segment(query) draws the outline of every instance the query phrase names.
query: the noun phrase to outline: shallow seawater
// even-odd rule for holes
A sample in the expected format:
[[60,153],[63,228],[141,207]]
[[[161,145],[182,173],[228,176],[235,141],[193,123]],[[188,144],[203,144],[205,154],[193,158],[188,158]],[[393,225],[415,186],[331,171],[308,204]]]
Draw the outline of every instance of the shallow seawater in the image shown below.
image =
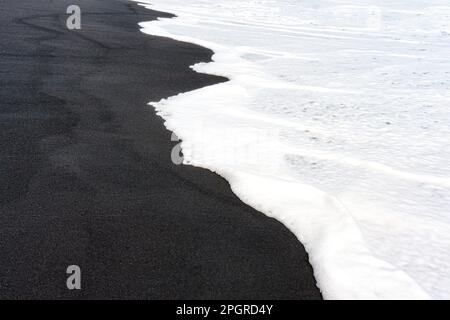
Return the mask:
[[216,1],[146,0],[148,8],[174,13],[178,18],[141,23],[144,32],[199,44],[214,50],[214,63],[194,65],[196,71],[226,76],[231,81],[176,96],[153,104],[166,122],[166,126],[182,138],[186,163],[211,169],[226,178],[237,195],[248,204],[281,221],[294,232],[308,250],[318,283],[326,298],[450,298],[450,66],[450,4],[446,1],[431,0],[363,1],[226,0]]

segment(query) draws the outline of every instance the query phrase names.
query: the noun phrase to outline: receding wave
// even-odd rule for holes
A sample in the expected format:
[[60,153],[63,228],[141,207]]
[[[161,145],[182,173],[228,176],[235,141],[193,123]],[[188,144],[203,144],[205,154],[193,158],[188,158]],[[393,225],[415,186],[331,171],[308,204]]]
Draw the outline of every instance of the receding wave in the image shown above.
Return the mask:
[[185,163],[210,169],[226,178],[234,191],[244,202],[284,223],[306,247],[320,288],[326,298],[336,299],[425,298],[450,298],[450,172],[450,89],[450,62],[447,56],[450,48],[450,7],[440,0],[383,2],[371,0],[357,1],[334,1],[260,0],[256,1],[220,0],[216,1],[140,0],[146,7],[175,14],[176,18],[140,23],[143,32],[198,44],[214,50],[213,63],[192,66],[196,71],[229,77],[230,81],[150,103],[165,120],[166,126],[181,138]]

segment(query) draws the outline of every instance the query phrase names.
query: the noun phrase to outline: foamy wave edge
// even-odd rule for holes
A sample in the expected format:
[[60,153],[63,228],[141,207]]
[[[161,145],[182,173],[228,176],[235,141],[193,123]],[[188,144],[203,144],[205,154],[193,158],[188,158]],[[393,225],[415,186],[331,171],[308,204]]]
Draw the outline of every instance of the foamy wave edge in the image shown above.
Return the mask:
[[[157,20],[139,23],[142,32],[150,35],[170,38],[179,41],[188,42],[214,50],[213,62],[207,64],[201,63],[190,67],[195,71],[230,78],[229,82],[207,87],[178,95],[156,102],[149,103],[165,121],[166,128],[174,133],[183,141],[182,146],[186,164],[208,169],[224,177],[230,184],[233,191],[242,201],[265,214],[278,220],[291,230],[306,248],[319,287],[325,299],[430,299],[429,295],[409,276],[405,272],[374,256],[368,248],[358,227],[350,213],[339,200],[312,186],[281,179],[269,175],[265,176],[218,166],[202,159],[196,159],[192,148],[206,142],[196,141],[191,129],[193,121],[201,121],[202,113],[200,107],[193,116],[194,120],[190,119],[186,120],[186,112],[179,117],[176,112],[189,105],[198,104],[211,106],[222,98],[229,100],[229,91],[239,87],[239,81],[235,81],[235,75],[226,72],[226,64],[244,63],[237,53],[216,43],[170,33],[165,27],[169,25],[184,25],[181,21],[183,17],[169,7],[161,5],[152,5],[142,0],[132,0],[149,9],[176,14],[176,18],[161,18]],[[248,81],[255,80],[250,77]]]

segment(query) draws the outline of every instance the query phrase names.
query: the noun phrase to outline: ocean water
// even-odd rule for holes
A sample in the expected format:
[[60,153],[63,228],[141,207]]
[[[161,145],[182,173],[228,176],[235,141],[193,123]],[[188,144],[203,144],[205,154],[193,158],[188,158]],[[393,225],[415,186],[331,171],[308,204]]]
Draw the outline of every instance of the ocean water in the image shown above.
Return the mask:
[[450,298],[450,3],[446,0],[399,0],[393,1],[357,0],[216,0],[139,0],[148,8],[176,14],[176,18],[140,23],[143,32],[198,44],[214,50],[213,63],[194,65],[196,71],[229,77],[230,81],[150,103],[165,120],[166,126],[181,138],[185,164],[207,168],[225,177],[236,194],[246,203],[284,223],[307,248],[319,287],[327,299]]

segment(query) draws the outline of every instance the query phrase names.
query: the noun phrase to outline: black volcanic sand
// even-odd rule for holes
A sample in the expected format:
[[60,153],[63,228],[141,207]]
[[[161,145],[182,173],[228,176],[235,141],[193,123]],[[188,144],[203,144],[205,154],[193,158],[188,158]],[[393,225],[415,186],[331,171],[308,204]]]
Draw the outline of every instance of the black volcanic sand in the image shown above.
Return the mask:
[[[211,59],[212,51],[194,45],[146,35],[140,32],[137,23],[171,15],[145,9],[125,0],[75,0],[82,10],[82,31],[70,31],[65,28],[66,9],[74,0],[1,0],[0,8],[0,298],[71,298],[226,299],[321,299],[305,249],[287,228],[242,203],[231,191],[227,181],[204,169],[173,165],[169,154],[175,143],[148,102],[227,80],[194,72],[187,66]],[[82,272],[82,291],[66,289],[66,267],[72,264],[80,265]]]

